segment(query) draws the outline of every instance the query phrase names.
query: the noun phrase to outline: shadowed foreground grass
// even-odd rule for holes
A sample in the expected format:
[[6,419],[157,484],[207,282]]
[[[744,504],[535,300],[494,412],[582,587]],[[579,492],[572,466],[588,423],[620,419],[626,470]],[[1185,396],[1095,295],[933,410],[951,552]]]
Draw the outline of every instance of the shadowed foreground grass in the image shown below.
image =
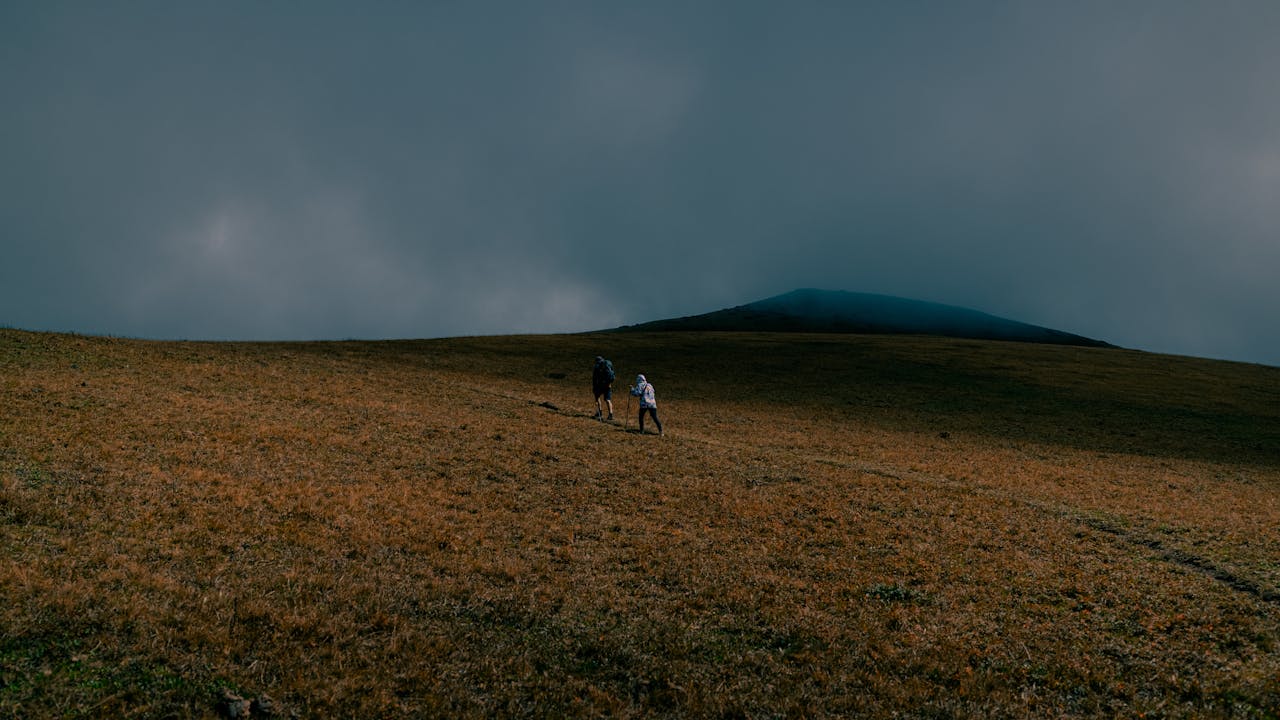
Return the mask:
[[[0,331],[0,717],[214,717],[223,692],[273,700],[275,714],[288,717],[656,717],[1278,717],[1280,694],[1280,369],[1119,351],[919,338],[726,334],[592,335],[366,343],[161,343]],[[590,420],[589,364],[597,352],[614,359],[621,389],[640,371],[655,383],[667,438],[637,435],[620,391],[615,425]]]

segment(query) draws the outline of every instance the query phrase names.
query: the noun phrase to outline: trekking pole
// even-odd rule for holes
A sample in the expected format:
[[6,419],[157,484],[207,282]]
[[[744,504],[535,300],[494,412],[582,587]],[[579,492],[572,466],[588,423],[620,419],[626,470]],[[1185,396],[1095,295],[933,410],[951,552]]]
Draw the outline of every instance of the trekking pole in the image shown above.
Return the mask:
[[627,401],[626,418],[624,426],[624,431],[629,430],[630,409],[631,405],[631,396],[629,393],[628,396]]

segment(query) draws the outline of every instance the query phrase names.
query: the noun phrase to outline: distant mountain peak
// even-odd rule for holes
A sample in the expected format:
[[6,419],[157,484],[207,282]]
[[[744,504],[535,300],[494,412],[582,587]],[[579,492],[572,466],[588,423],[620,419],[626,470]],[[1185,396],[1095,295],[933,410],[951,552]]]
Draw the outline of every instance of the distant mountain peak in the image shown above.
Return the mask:
[[967,308],[878,294],[803,288],[751,303],[704,314],[650,322],[616,328],[620,331],[727,331],[804,332],[870,334],[913,334],[1096,347],[1113,347],[1108,343],[1061,331],[1003,318]]

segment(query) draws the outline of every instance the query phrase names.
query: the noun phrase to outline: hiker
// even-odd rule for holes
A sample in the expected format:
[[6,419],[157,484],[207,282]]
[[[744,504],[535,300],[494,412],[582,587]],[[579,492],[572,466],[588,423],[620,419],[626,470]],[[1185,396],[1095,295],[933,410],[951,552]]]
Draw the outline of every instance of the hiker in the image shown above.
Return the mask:
[[658,430],[660,436],[664,435],[661,422],[658,417],[654,386],[646,380],[645,375],[641,374],[636,377],[636,385],[630,389],[630,394],[639,398],[639,411],[638,424],[640,433],[644,434],[644,424],[646,411],[650,414]]
[[596,356],[592,374],[592,385],[597,411],[594,417],[598,420],[604,420],[603,411],[607,406],[608,413],[607,420],[614,421],[613,408],[611,398],[611,388],[615,375],[611,362],[600,356]]

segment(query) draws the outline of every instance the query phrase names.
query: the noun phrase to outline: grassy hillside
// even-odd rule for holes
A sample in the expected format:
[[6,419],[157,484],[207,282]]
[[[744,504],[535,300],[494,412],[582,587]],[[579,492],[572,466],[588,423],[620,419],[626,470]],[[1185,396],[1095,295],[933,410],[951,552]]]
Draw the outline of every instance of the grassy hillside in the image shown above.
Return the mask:
[[[682,333],[476,338],[413,342],[252,344],[162,343],[0,331],[0,717],[217,717],[224,693],[272,702],[277,715],[305,717],[852,717],[1277,717],[1280,707],[1280,369],[1122,351],[909,337]],[[598,352],[613,359],[622,387],[639,371],[655,384],[667,437],[640,436],[624,425],[625,393],[616,397],[617,425],[590,420],[589,365]]]

